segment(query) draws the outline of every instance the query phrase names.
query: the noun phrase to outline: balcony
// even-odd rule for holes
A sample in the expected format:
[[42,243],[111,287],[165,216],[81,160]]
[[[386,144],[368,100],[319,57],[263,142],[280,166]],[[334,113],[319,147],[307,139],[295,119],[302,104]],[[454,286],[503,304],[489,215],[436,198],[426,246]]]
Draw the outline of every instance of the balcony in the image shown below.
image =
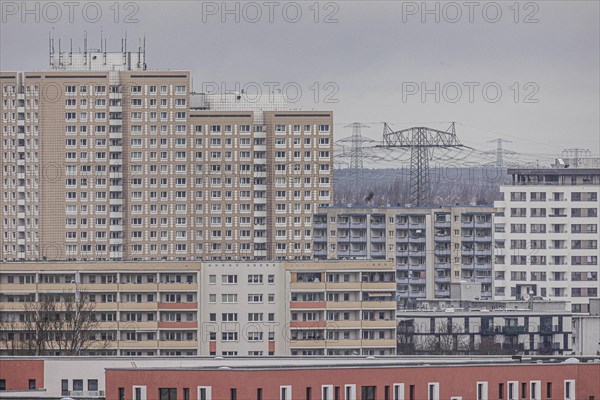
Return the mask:
[[353,243],[366,243],[367,239],[366,236],[350,236],[350,242]]
[[371,250],[371,256],[374,257],[384,257],[386,256],[386,252],[385,249],[380,249],[382,250]]
[[451,252],[450,248],[435,248],[434,250],[434,254],[437,256],[450,256]]
[[434,223],[434,227],[437,228],[450,228],[451,226],[451,222],[447,221],[435,221]]
[[[74,398],[87,398],[85,399],[94,398],[104,398],[105,396],[105,391],[101,390],[95,391],[78,391],[72,390],[74,391],[68,391],[68,396]],[[67,395],[64,393],[63,391],[63,395]]]
[[435,283],[448,283],[451,281],[451,277],[449,276],[436,276],[435,279]]
[[386,243],[386,237],[384,236],[371,236],[371,242],[376,243]]
[[410,242],[413,243],[426,243],[426,237],[424,236],[411,236],[410,238]]
[[477,235],[476,237],[475,235],[475,242],[478,243],[485,243],[490,242],[492,241],[492,237],[488,235],[482,236]]
[[502,327],[502,333],[505,335],[515,335],[524,334],[527,332],[525,326],[506,326]]
[[327,236],[314,236],[313,238],[315,243],[326,243],[327,241]]
[[437,298],[441,297],[443,298],[451,296],[449,290],[435,290],[435,297]]
[[435,265],[435,269],[438,270],[450,270],[451,267],[449,263],[436,263]]

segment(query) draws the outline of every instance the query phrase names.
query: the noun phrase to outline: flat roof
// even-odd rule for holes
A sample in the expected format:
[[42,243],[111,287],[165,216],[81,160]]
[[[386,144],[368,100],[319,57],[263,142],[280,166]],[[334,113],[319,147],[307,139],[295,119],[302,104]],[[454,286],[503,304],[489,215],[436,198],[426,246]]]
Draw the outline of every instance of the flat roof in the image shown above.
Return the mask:
[[0,362],[4,360],[43,360],[49,362],[96,362],[103,361],[122,362],[124,366],[116,366],[106,367],[105,370],[215,370],[308,369],[339,368],[383,368],[408,367],[453,366],[528,364],[555,364],[580,362],[581,363],[600,363],[600,356],[518,356],[514,358],[509,356],[454,356],[450,355],[438,356],[403,356],[335,356],[319,357],[309,356],[279,357],[275,356],[263,357],[206,357],[194,356],[160,357],[73,356],[22,357],[14,356],[0,356]]

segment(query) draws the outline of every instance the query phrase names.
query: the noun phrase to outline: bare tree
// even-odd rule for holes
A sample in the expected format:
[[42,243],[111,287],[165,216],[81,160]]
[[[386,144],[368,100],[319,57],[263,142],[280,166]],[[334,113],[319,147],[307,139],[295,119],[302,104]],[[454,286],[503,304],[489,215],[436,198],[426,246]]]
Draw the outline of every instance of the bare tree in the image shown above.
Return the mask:
[[58,294],[40,294],[37,302],[30,302],[24,303],[23,320],[16,321],[14,315],[7,320],[8,313],[4,313],[0,346],[11,354],[34,355],[80,355],[83,351],[91,349],[103,349],[109,347],[109,341],[95,338],[100,329],[100,323],[95,317],[95,304],[91,302],[85,297],[81,297],[79,292],[65,292]]
[[446,322],[439,322],[435,328],[435,332],[426,332],[415,335],[411,339],[401,336],[412,335],[412,333],[399,333],[398,344],[410,342],[415,353],[420,354],[442,355],[463,354],[469,353],[470,350],[468,334],[465,334],[462,326],[455,323],[450,324]]

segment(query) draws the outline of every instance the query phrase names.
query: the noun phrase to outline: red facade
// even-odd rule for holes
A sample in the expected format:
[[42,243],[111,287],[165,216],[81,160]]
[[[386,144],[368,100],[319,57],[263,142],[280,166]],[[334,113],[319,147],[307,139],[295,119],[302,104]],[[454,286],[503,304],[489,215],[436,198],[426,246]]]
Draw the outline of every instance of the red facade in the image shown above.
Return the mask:
[[[106,400],[119,400],[120,387],[125,396],[125,400],[135,400],[133,386],[146,386],[146,399],[159,399],[159,388],[176,388],[177,400],[184,399],[184,388],[188,388],[189,400],[198,400],[198,386],[211,386],[212,399],[224,400],[231,399],[233,389],[238,400],[248,400],[260,398],[257,393],[260,387],[263,400],[279,400],[281,395],[280,385],[292,385],[292,399],[305,400],[310,392],[310,399],[321,400],[322,385],[333,385],[330,399],[335,400],[335,392],[339,393],[339,400],[345,400],[344,387],[349,384],[356,384],[356,399],[370,399],[393,400],[393,385],[403,383],[405,400],[415,400],[428,400],[430,383],[439,383],[439,390],[437,398],[447,400],[457,396],[465,400],[478,400],[478,390],[477,383],[487,382],[487,400],[508,399],[508,382],[517,381],[518,396],[514,400],[531,399],[531,381],[535,382],[541,392],[541,399],[565,400],[565,381],[575,381],[570,387],[572,391],[570,398],[574,400],[600,400],[600,364],[510,364],[510,365],[450,366],[420,366],[343,368],[337,366],[319,369],[288,369],[278,368],[255,370],[243,369],[211,370],[177,369],[149,370],[115,369],[106,371]],[[502,387],[503,396],[498,395]]]

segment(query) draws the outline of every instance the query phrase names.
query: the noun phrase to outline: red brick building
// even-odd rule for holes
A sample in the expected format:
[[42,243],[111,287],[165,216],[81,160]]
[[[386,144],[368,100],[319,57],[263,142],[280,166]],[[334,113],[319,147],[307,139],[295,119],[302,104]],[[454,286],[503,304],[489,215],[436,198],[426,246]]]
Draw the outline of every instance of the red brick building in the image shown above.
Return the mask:
[[600,357],[574,359],[541,357],[520,360],[502,357],[432,357],[337,358],[333,357],[206,358],[192,357],[168,358],[86,357],[0,358],[0,398],[36,400],[69,397],[80,399],[133,400],[396,400],[600,400]]

